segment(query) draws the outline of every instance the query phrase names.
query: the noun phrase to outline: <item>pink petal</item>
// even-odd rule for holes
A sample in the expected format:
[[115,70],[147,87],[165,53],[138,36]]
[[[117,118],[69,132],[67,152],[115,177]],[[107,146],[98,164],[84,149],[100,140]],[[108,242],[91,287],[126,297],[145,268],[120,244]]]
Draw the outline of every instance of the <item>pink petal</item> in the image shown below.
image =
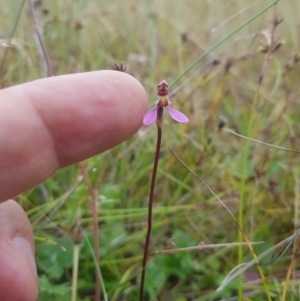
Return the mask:
[[143,120],[143,124],[146,126],[150,125],[156,121],[157,117],[157,113],[158,107],[155,106],[155,107],[146,112],[146,114],[144,116]]
[[168,111],[171,117],[176,121],[180,123],[187,123],[189,120],[184,114],[174,109],[169,107],[168,105],[166,108]]

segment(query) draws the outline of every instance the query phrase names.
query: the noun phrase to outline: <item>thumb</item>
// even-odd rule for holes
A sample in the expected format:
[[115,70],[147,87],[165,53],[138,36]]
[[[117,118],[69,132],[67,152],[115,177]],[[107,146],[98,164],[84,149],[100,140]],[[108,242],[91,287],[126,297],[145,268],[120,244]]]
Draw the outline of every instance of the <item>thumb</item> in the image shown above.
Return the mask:
[[35,262],[34,259],[34,246],[33,235],[30,223],[24,211],[15,201],[10,200],[0,204],[0,301],[36,301],[38,297],[37,275]]

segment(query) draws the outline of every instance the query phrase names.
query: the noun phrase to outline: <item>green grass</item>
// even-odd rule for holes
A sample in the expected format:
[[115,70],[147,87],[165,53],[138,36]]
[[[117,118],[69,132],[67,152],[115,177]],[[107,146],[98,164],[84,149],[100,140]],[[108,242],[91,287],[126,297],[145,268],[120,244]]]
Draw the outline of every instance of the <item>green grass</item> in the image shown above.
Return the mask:
[[[180,126],[169,119],[165,118],[155,197],[154,220],[151,247],[152,251],[196,246],[201,242],[216,244],[241,241],[235,224],[211,193],[184,168],[169,152],[168,146],[212,188],[237,218],[251,241],[266,241],[253,247],[257,255],[291,235],[299,226],[299,155],[274,149],[244,140],[224,131],[217,131],[220,118],[226,119],[226,126],[244,135],[273,144],[300,150],[299,101],[299,65],[291,63],[293,56],[299,52],[299,2],[280,1],[276,7],[276,13],[283,21],[276,30],[276,35],[286,42],[272,56],[268,63],[262,85],[258,88],[259,75],[266,56],[256,50],[266,38],[259,33],[270,26],[274,9],[263,10],[273,2],[260,1],[250,6],[248,1],[187,1],[176,4],[172,1],[44,1],[36,10],[43,32],[43,38],[55,75],[110,68],[110,62],[124,62],[128,67],[128,72],[140,80],[148,93],[150,104],[156,100],[156,84],[165,78],[177,93],[171,97],[175,108],[184,112],[191,120],[188,125]],[[98,197],[99,238],[103,281],[109,300],[137,300],[144,238],[146,231],[147,205],[156,134],[155,127],[142,128],[135,136],[112,150],[89,159],[84,164],[93,187],[99,187],[101,173],[107,164]],[[80,169],[75,165],[61,170],[41,185],[19,196],[18,200],[26,211],[33,225],[35,236],[46,238],[37,242],[36,254],[41,294],[39,300],[71,300],[73,249],[71,231],[75,216],[79,214],[88,238],[92,240],[92,216],[89,193],[80,177]],[[256,267],[245,272],[238,282],[236,278],[220,293],[215,292],[227,274],[240,263],[253,259],[246,246],[214,249],[208,252],[192,251],[167,255],[155,255],[149,260],[145,288],[150,300],[219,300],[244,295],[244,300],[268,300]],[[32,38],[33,28],[25,5],[11,43],[16,48],[0,48],[2,57],[7,52],[1,73],[3,87],[45,77],[43,62],[38,55],[37,46]],[[84,301],[93,300],[95,264],[90,247],[85,239],[80,243],[77,288],[77,300]],[[286,255],[273,265],[262,268],[272,300],[280,300],[292,253],[291,249]],[[8,40],[16,22],[18,11],[11,2],[1,0],[1,39]],[[298,300],[300,283],[295,269],[293,282],[289,283],[286,300]],[[66,247],[66,253],[47,239]],[[184,72],[195,61],[199,62],[188,73]]]

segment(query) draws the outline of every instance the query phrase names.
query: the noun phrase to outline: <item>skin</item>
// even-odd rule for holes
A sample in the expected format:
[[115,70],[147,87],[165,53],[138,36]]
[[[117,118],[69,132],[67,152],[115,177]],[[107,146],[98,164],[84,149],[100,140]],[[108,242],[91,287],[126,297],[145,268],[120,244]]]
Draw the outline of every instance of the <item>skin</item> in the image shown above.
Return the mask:
[[14,201],[8,200],[48,178],[60,168],[78,162],[116,146],[133,135],[140,127],[147,108],[147,96],[142,86],[136,79],[125,73],[114,71],[97,71],[93,72],[47,78],[8,88],[0,91],[0,246],[0,291],[1,301],[36,301],[38,297],[38,292],[36,268],[34,260],[34,243],[31,225],[23,209]]

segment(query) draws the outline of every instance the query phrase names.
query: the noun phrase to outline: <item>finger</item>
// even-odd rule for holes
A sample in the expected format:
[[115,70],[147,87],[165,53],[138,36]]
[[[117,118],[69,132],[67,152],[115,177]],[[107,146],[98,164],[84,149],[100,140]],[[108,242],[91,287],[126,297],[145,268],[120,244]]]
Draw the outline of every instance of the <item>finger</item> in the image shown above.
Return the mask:
[[1,301],[33,301],[37,300],[38,296],[37,276],[36,267],[34,259],[34,247],[33,236],[30,223],[25,213],[19,205],[11,200],[0,204],[0,291]]
[[39,80],[0,91],[0,201],[10,198],[46,179],[50,176],[60,167],[72,164],[113,147],[127,139],[138,130],[142,122],[143,116],[147,108],[147,98],[144,90],[140,83],[128,74],[116,71],[98,71],[94,72],[55,77]]

